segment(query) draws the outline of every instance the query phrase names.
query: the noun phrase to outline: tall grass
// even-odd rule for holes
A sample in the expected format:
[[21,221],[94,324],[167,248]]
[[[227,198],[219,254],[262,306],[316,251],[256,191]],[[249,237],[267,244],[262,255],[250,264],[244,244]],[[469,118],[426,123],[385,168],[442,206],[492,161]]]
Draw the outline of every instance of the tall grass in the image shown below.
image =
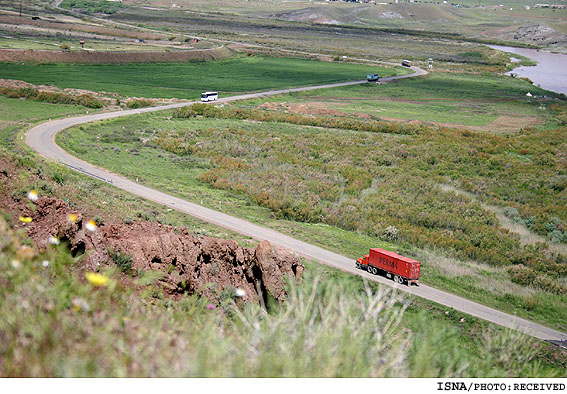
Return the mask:
[[289,282],[287,299],[281,305],[269,304],[267,310],[259,305],[242,305],[239,299],[228,298],[216,306],[197,296],[187,296],[177,301],[165,298],[149,273],[136,281],[125,281],[117,269],[102,268],[101,273],[110,279],[108,286],[98,288],[83,280],[77,269],[77,262],[62,244],[39,255],[22,245],[22,238],[0,220],[0,376],[133,376],[298,377],[473,376],[556,376],[561,372],[543,368],[534,359],[533,341],[518,333],[494,331],[488,337],[463,346],[461,333],[451,325],[424,312],[414,312],[406,316],[409,301],[394,290],[368,284],[343,273],[334,273],[311,266],[300,283]]

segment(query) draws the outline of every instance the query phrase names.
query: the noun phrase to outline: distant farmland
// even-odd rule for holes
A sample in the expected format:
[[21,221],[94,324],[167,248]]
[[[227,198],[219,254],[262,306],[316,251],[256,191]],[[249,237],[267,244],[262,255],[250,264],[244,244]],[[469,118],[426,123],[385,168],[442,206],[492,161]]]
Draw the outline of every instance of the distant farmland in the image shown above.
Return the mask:
[[377,73],[382,76],[401,73],[401,70],[345,63],[323,62],[292,58],[255,57],[239,57],[215,61],[178,63],[82,65],[74,64],[34,64],[2,63],[0,70],[0,78],[23,80],[30,83],[52,85],[62,88],[75,88],[116,93],[125,96],[196,99],[201,91],[214,90],[230,95],[242,92],[295,87],[364,79],[368,73]]

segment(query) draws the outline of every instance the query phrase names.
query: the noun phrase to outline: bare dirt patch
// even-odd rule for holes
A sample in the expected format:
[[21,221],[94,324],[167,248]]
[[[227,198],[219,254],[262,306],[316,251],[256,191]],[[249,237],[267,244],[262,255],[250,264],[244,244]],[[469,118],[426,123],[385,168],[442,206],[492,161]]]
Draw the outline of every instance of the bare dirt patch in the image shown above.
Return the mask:
[[259,108],[264,109],[272,110],[281,111],[288,113],[295,113],[309,115],[340,116],[345,116],[346,114],[341,111],[329,108],[328,107],[328,103],[324,102],[293,103],[288,103],[266,102],[259,106]]
[[528,126],[532,126],[540,123],[536,117],[524,116],[497,116],[499,117],[492,122],[486,127],[490,130],[497,131],[518,131],[522,128]]

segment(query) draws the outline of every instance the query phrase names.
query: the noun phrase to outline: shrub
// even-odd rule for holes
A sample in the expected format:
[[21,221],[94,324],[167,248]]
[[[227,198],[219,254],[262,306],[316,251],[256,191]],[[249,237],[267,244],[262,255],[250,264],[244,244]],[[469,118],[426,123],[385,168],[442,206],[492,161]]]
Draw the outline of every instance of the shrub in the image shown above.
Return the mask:
[[530,285],[545,291],[557,294],[567,294],[567,287],[564,286],[558,283],[552,278],[544,274],[537,272],[531,268],[521,265],[513,266],[508,268],[508,273],[512,282],[525,286]]
[[130,274],[132,266],[132,257],[126,254],[119,252],[110,250],[109,252],[114,262],[122,272],[127,273],[125,274]]
[[25,88],[21,88],[17,89],[18,94],[22,97],[31,98],[36,98],[39,93],[39,91],[35,89],[28,87],[23,87]]
[[383,235],[387,240],[394,241],[398,239],[398,229],[394,226],[389,226],[384,230]]
[[514,218],[518,216],[519,214],[518,210],[516,208],[512,207],[505,207],[503,210],[503,214],[508,217],[510,218]]
[[49,92],[44,91],[40,91],[36,98],[37,100],[54,104],[75,104],[75,100],[73,96],[61,93]]
[[55,181],[57,184],[62,185],[64,184],[67,178],[65,173],[63,172],[64,171],[56,170],[51,177],[53,181]]
[[141,108],[148,107],[153,105],[153,101],[146,99],[135,99],[127,102],[127,106],[132,109],[136,109]]
[[76,104],[84,106],[90,108],[101,108],[105,105],[101,101],[92,96],[87,94],[83,94],[75,98],[75,100]]

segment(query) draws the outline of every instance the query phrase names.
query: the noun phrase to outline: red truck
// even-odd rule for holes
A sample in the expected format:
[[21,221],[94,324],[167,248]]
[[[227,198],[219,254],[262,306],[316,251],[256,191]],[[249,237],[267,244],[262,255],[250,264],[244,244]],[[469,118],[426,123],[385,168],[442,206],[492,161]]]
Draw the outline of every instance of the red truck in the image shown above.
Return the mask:
[[356,268],[361,269],[365,269],[370,273],[375,275],[380,274],[384,275],[389,278],[393,278],[396,283],[405,283],[409,286],[413,284],[419,286],[420,262],[397,254],[392,252],[377,248],[371,248],[369,254],[356,260]]

